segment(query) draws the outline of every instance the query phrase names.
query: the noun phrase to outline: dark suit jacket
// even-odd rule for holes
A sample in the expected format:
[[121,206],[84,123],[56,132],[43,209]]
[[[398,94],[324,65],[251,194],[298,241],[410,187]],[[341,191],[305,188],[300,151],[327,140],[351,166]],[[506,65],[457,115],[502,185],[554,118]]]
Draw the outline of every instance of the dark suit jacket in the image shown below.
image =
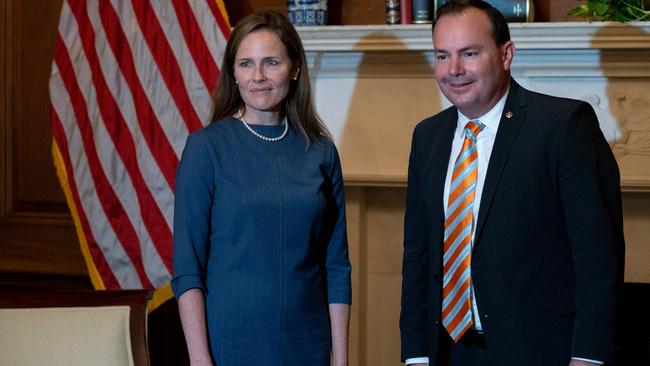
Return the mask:
[[[471,269],[476,299],[491,358],[495,366],[566,366],[572,356],[605,361],[613,360],[617,293],[622,279],[623,237],[619,171],[612,153],[599,128],[596,116],[589,103],[544,95],[526,90],[513,80],[500,123],[489,163],[478,215]],[[409,165],[403,267],[402,308],[400,322],[403,359],[429,355],[432,365],[440,355],[443,338],[449,338],[441,323],[442,263],[444,225],[443,192],[454,132],[457,124],[457,109],[452,107],[421,122],[414,131]],[[511,118],[504,117],[507,111],[513,112]]]

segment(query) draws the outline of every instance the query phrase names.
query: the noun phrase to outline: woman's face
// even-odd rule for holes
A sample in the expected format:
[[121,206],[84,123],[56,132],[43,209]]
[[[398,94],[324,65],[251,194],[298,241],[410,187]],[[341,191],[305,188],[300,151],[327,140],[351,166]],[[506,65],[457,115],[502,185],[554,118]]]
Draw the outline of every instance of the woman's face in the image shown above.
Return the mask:
[[297,75],[287,54],[286,48],[275,32],[267,30],[259,30],[248,35],[243,39],[235,55],[234,77],[237,81],[240,94],[246,106],[247,113],[270,112],[281,112],[282,106],[290,88],[291,79]]

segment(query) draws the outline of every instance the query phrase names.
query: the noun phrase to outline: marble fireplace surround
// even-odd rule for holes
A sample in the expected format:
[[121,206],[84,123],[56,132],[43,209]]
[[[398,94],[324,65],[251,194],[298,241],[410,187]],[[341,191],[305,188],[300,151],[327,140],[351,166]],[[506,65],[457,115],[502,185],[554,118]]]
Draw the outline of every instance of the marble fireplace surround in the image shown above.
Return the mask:
[[[432,75],[434,62],[432,50],[430,26],[426,25],[300,27],[299,32],[306,50],[318,109],[334,136],[341,154],[346,183],[353,186],[404,186],[406,182],[406,168],[412,130],[420,120],[447,107],[449,103],[439,91]],[[591,103],[598,114],[601,128],[611,145],[620,165],[624,191],[650,192],[650,22],[622,23],[597,22],[581,23],[529,23],[511,24],[511,34],[517,49],[512,69],[514,78],[527,88],[549,94],[585,100]]]

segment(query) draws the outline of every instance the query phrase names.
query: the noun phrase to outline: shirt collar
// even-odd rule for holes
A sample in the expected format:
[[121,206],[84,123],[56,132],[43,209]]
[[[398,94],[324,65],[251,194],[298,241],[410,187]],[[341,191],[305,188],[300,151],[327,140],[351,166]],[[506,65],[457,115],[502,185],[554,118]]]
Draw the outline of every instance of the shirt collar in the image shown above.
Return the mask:
[[[487,132],[496,135],[498,128],[499,124],[505,105],[509,91],[509,88],[497,103],[493,107],[493,108],[483,115],[476,119],[485,125],[483,132]],[[456,131],[456,135],[462,135],[464,127],[471,119],[466,116],[459,111],[458,112],[458,119]]]

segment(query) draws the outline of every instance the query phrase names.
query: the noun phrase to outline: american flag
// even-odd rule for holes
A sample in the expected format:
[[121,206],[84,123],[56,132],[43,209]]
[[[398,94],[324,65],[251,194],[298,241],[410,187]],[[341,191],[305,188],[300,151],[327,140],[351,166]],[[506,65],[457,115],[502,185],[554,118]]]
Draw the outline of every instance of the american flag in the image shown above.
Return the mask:
[[172,296],[168,283],[172,272],[172,230],[175,171],[188,134],[209,123],[211,108],[211,92],[216,84],[226,42],[230,29],[223,3],[217,0],[64,0],[61,12],[49,86],[50,90],[54,161],[77,231],[92,283],[96,289],[157,289],[151,305],[155,307]]

